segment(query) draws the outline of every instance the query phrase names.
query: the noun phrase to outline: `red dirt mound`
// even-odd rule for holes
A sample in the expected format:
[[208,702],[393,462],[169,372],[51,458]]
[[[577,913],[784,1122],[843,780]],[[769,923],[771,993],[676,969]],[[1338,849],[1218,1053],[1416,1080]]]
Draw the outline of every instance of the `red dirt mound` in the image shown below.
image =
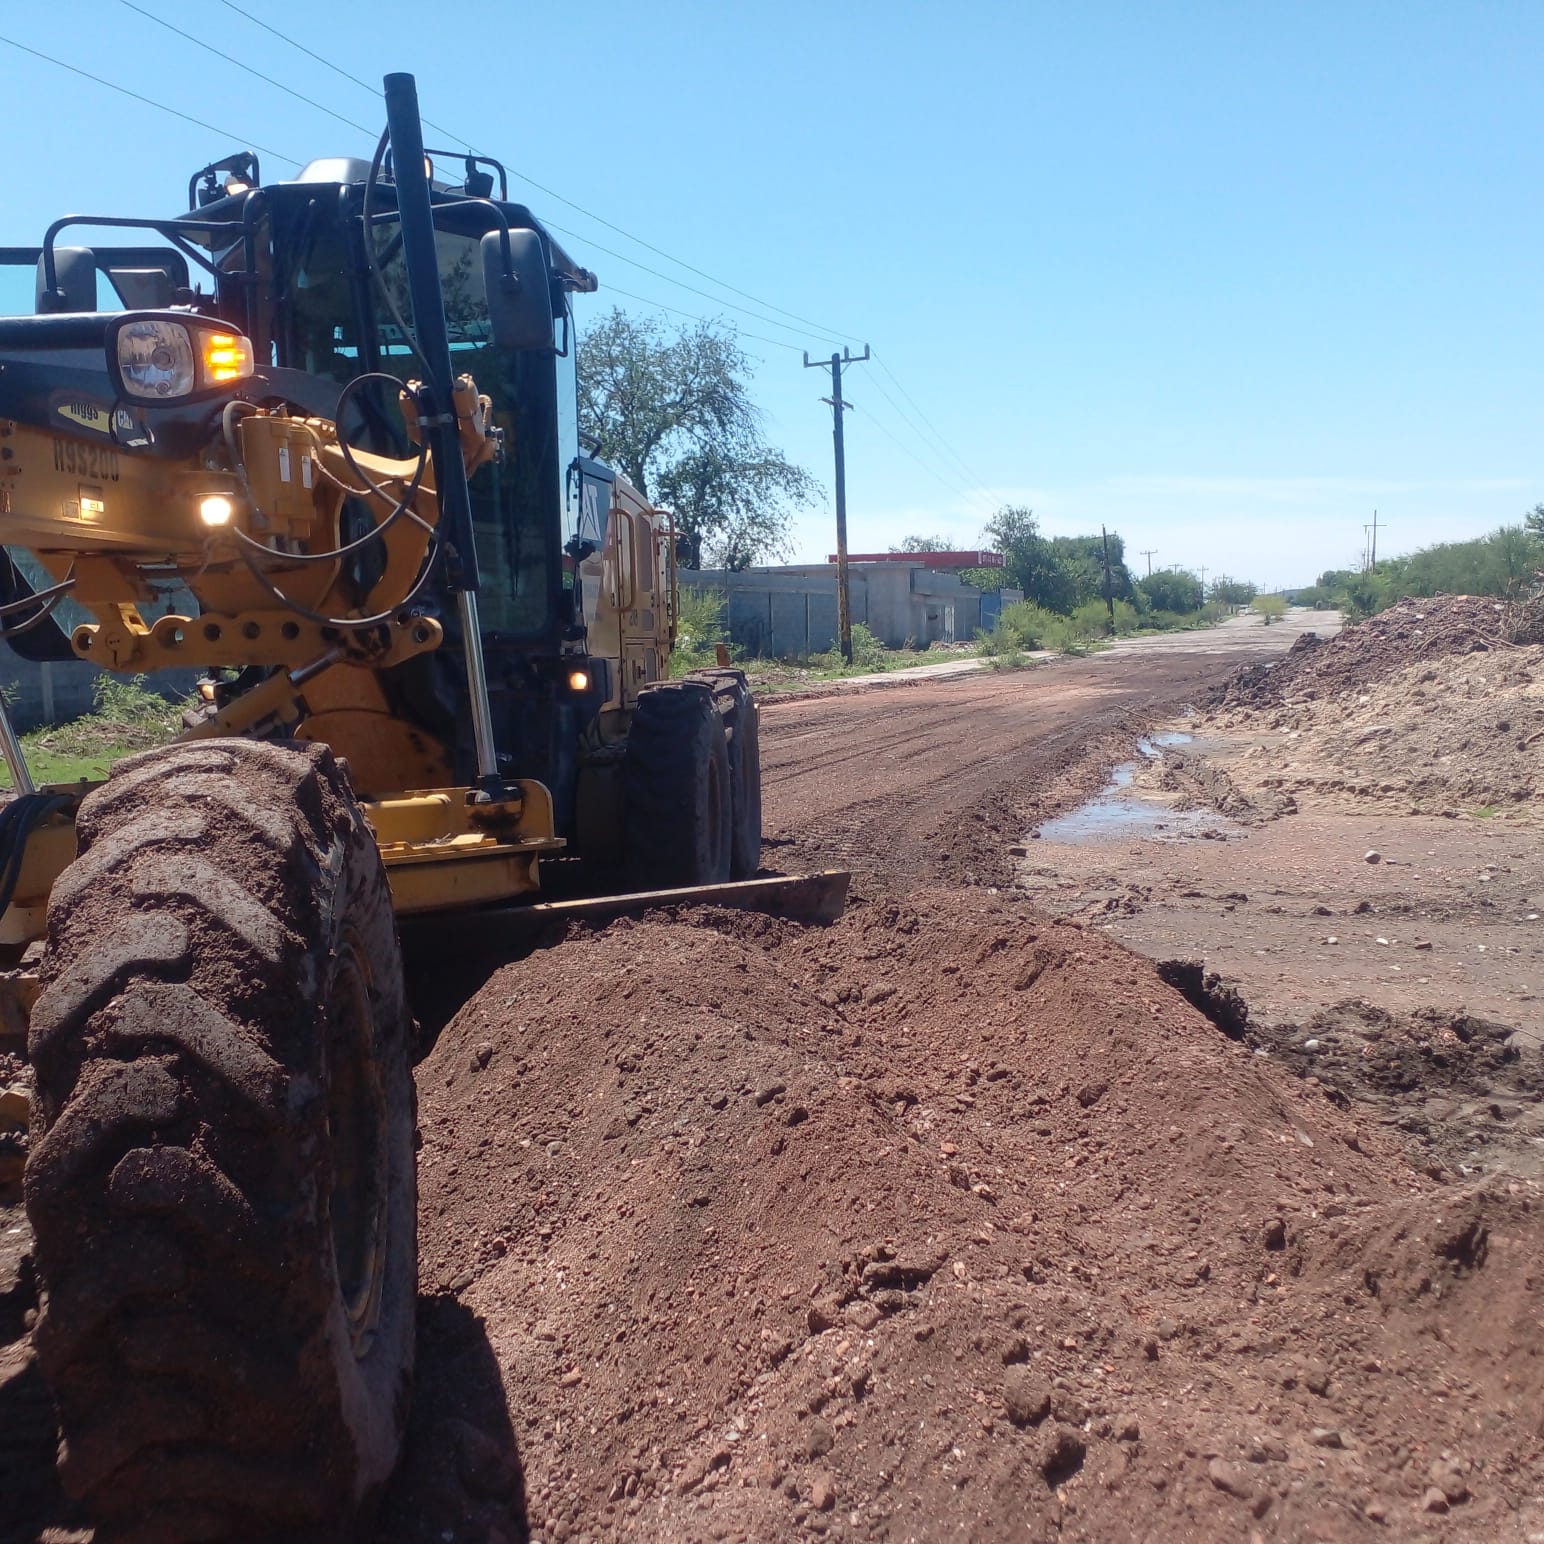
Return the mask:
[[1485,651],[1505,642],[1506,606],[1488,597],[1447,595],[1405,600],[1327,640],[1309,632],[1301,636],[1278,664],[1242,666],[1220,689],[1214,705],[1254,707],[1277,704],[1292,698],[1326,697],[1382,679],[1419,660]]
[[1375,1538],[1447,1526],[1453,1538],[1492,1537],[1544,1480],[1536,1436],[1544,1405],[1533,1299],[1544,1253],[1538,1194],[1524,1184],[1446,1189],[1413,1172],[1391,1141],[1220,1033],[1135,955],[1005,897],[951,892],[861,903],[829,930],[722,913],[620,923],[504,969],[446,1031],[421,1069],[423,1279],[444,1346],[426,1336],[413,1451],[387,1512],[386,1539],[521,1539],[573,1539],[1110,1539]]

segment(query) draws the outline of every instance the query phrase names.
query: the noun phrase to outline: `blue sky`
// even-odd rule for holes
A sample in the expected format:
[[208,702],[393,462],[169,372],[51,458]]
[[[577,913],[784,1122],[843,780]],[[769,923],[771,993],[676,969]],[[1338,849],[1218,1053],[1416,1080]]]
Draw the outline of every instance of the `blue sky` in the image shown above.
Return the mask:
[[[1030,503],[1051,533],[1113,527],[1156,560],[1285,585],[1356,560],[1375,507],[1383,552],[1486,531],[1544,499],[1543,141],[1536,117],[1544,6],[1525,3],[1078,4],[877,3],[495,5],[435,14],[391,0],[258,12],[367,83],[402,67],[416,71],[426,116],[629,232],[817,327],[812,330],[677,267],[523,182],[516,186],[603,281],[581,312],[650,309],[617,288],[787,344],[747,340],[770,438],[830,486],[830,428],[821,375],[802,370],[799,350],[869,342],[891,372],[862,365],[848,379],[849,507],[854,551],[939,532],[970,546],[998,503]],[[2,45],[13,143],[0,243],[30,243],[61,212],[173,214],[197,165],[252,141],[298,159],[366,149],[367,137],[109,0],[60,0],[0,13],[0,33],[230,132],[210,133]],[[363,126],[382,117],[370,95],[217,0],[135,2]],[[796,522],[794,556],[821,559],[833,545],[828,505]],[[708,299],[602,252],[603,246],[720,298]],[[267,155],[269,179],[291,169]]]

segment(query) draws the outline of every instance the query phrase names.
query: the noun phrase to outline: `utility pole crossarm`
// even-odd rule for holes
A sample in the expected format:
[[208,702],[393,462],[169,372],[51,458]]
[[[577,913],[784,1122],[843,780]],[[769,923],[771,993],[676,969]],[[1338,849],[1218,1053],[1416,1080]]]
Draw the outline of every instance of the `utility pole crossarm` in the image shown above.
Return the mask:
[[843,414],[852,404],[844,400],[842,394],[842,370],[844,365],[867,362],[872,354],[866,343],[862,356],[854,356],[848,347],[833,353],[828,360],[811,360],[808,353],[804,352],[804,368],[829,369],[832,381],[832,395],[821,400],[832,407],[835,469],[835,493],[837,548],[837,590],[839,646],[843,662],[851,665],[853,657],[851,627],[846,512],[845,457]]

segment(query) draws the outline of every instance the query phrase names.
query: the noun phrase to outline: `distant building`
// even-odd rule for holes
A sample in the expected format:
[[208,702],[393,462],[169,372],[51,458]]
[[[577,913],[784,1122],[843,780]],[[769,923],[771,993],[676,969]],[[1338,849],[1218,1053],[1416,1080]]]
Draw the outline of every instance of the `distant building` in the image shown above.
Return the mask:
[[[881,642],[893,648],[970,640],[992,627],[1004,604],[1023,598],[1015,588],[986,593],[962,582],[957,573],[940,571],[935,563],[957,557],[978,558],[983,554],[882,554],[849,560],[851,621],[866,625]],[[752,657],[799,658],[833,649],[838,640],[835,562],[746,569],[742,571],[708,570],[681,573],[681,583],[725,592],[730,642]],[[992,566],[973,562],[950,566]]]

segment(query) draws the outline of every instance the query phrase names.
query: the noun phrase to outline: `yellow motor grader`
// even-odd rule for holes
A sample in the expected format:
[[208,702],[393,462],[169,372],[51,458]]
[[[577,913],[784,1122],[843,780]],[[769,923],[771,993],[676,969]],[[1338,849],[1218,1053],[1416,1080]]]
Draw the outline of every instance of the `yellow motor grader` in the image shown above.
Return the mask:
[[416,1290],[414,1107],[398,919],[538,909],[543,863],[582,866],[592,914],[699,896],[824,916],[840,907],[846,876],[761,880],[757,711],[741,673],[727,668],[669,681],[678,582],[671,520],[578,446],[570,295],[596,283],[509,194],[498,162],[465,155],[452,183],[425,154],[412,77],[386,78],[387,127],[372,160],[320,160],[292,180],[265,184],[250,152],[202,169],[175,219],[72,216],[0,261],[37,267],[37,311],[0,321],[0,634],[25,658],[81,660],[130,675],[197,666],[201,704],[176,742],[121,763],[102,786],[37,788],[1,706],[0,745],[16,792],[0,809],[0,1025],[23,1026],[35,1083],[24,1187],[43,1295],[33,1340],[59,1409],[63,1482],[92,1512],[99,1540],[344,1540],[360,1530],[395,1462],[409,1406]]

